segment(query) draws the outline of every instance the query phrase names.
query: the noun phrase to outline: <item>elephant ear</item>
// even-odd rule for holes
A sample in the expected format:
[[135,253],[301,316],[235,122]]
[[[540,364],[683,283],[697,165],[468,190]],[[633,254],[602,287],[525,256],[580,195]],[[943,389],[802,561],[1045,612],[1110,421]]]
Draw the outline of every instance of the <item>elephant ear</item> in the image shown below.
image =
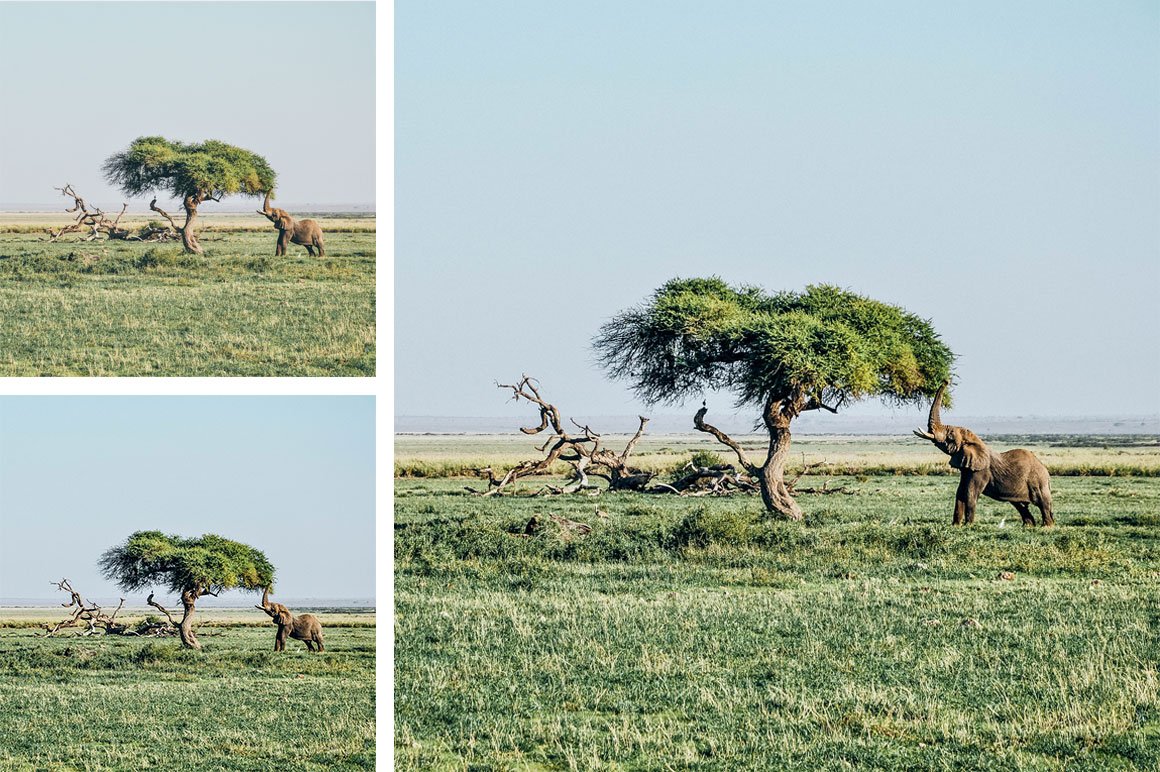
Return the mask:
[[288,609],[283,606],[279,606],[276,615],[276,621],[282,625],[290,625],[292,621],[292,616]]
[[278,226],[285,231],[293,227],[293,220],[288,213],[282,210],[279,210],[278,217]]
[[959,429],[957,450],[952,453],[950,463],[952,467],[974,471],[980,471],[989,467],[989,451],[983,442],[978,436],[966,429]]

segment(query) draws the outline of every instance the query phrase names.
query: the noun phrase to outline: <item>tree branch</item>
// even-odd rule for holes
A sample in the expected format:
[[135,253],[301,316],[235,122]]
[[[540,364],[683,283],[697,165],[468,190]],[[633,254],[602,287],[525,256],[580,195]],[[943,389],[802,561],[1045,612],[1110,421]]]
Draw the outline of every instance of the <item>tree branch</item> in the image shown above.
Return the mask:
[[[639,490],[649,482],[654,475],[629,468],[627,458],[633,447],[640,438],[648,419],[643,417],[637,433],[619,455],[601,446],[602,436],[587,426],[570,419],[572,424],[582,431],[582,435],[573,436],[564,431],[559,411],[553,404],[547,402],[540,393],[538,382],[525,374],[516,384],[495,384],[499,388],[511,389],[515,401],[526,400],[538,406],[541,420],[539,427],[519,429],[526,434],[537,434],[551,426],[554,432],[536,451],[547,454],[544,458],[520,462],[497,480],[495,473],[489,468],[476,470],[481,477],[486,474],[489,487],[486,491],[467,490],[486,496],[495,495],[520,478],[547,472],[556,460],[569,462],[573,468],[572,483],[567,486],[547,486],[549,491],[555,493],[570,493],[593,488],[588,481],[588,474],[610,480],[610,488]],[[590,467],[602,467],[608,469],[608,475],[601,474]]]
[[66,184],[63,188],[55,188],[64,196],[74,199],[74,206],[64,209],[68,213],[76,213],[73,224],[66,226],[55,232],[50,229],[45,230],[50,236],[49,241],[54,242],[67,233],[77,232],[87,227],[90,232],[84,240],[89,241],[96,239],[103,233],[110,239],[127,240],[140,240],[127,230],[119,226],[119,221],[128,207],[126,202],[116,220],[110,220],[100,208],[94,208],[91,212],[82,197],[74,191],[70,184]]
[[703,402],[703,407],[694,415],[694,426],[697,430],[711,434],[720,442],[733,450],[743,468],[751,474],[758,474],[760,469],[751,462],[740,445],[719,429],[703,421],[707,408],[707,403]]
[[822,403],[817,397],[811,397],[807,403],[801,408],[802,412],[820,409],[826,410],[834,414],[838,414],[838,409]]
[[171,625],[175,627],[179,624],[175,621],[170,612],[154,600],[154,595],[151,591],[147,599],[147,604],[156,608],[162,612],[166,617]]
[[169,222],[171,227],[179,234],[183,231],[183,228],[178,226],[173,219],[168,213],[156,206],[157,199],[155,196],[150,204],[150,209],[162,215]]

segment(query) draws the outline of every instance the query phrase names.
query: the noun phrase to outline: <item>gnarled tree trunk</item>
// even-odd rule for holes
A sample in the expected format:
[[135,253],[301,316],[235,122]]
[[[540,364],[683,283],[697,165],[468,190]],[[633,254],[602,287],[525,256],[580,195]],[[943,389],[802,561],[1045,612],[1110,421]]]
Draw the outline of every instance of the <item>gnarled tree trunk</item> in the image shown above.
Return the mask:
[[186,252],[198,254],[204,254],[197,237],[193,225],[197,215],[197,207],[200,202],[200,198],[193,196],[186,196],[183,201],[183,205],[186,212],[186,220],[184,225],[181,230],[183,245]]
[[769,427],[770,440],[767,458],[758,476],[762,498],[767,510],[778,513],[792,520],[803,520],[802,510],[792,495],[784,478],[785,464],[789,454],[791,440],[789,428],[789,420],[785,420],[785,426],[778,425]]
[[199,595],[197,589],[184,589],[181,594],[181,598],[184,610],[183,616],[179,625],[179,633],[184,646],[200,650],[200,644],[192,627],[192,621],[195,608],[195,603]]

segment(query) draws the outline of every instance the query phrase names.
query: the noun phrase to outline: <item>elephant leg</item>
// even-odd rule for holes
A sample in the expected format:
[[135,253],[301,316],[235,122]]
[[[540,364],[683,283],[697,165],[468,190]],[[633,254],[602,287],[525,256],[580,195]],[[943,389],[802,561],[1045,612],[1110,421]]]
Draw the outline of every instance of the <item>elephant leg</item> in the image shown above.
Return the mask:
[[970,492],[967,479],[964,475],[960,480],[958,488],[956,492],[955,505],[952,525],[958,525],[969,524],[973,518],[973,504],[970,500]]
[[314,248],[313,246],[308,244],[309,245],[305,245],[309,255],[311,257],[315,256]]
[[1039,494],[1038,499],[1034,502],[1041,512],[1041,525],[1044,527],[1054,526],[1054,521],[1052,507],[1052,501],[1050,493],[1042,490]]
[[1030,511],[1030,505],[1025,502],[1012,502],[1014,506],[1020,514],[1023,526],[1034,526],[1036,521]]
[[960,479],[960,483],[956,495],[956,516],[960,515],[960,504],[961,506],[961,524],[969,525],[974,523],[976,506],[979,497],[988,482],[988,478],[982,473],[971,472],[963,469]]
[[304,641],[308,651],[313,652],[315,651],[314,643],[308,639]]
[[324,246],[320,238],[315,245],[318,250],[319,256],[325,256]]

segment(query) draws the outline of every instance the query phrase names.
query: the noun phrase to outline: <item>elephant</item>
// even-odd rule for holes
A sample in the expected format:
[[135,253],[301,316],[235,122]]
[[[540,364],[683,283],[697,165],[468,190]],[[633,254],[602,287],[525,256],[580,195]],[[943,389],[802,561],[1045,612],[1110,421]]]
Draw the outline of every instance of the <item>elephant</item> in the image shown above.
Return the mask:
[[999,453],[992,451],[974,432],[962,427],[943,425],[939,412],[944,391],[950,382],[943,381],[934,396],[929,414],[927,431],[914,430],[916,436],[928,440],[945,453],[951,456],[950,465],[960,470],[960,480],[956,494],[952,525],[973,524],[979,494],[1011,503],[1019,513],[1024,526],[1035,526],[1035,520],[1030,510],[1031,503],[1040,509],[1042,526],[1054,526],[1049,474],[1044,464],[1029,450],[1014,449]]
[[265,587],[263,592],[262,605],[255,607],[261,609],[270,616],[279,628],[275,640],[274,651],[284,651],[286,636],[303,641],[310,652],[324,651],[321,623],[317,618],[309,614],[294,616],[284,605],[268,601],[269,588]]
[[275,256],[285,255],[287,242],[291,242],[305,246],[310,255],[314,256],[316,248],[319,256],[325,256],[323,238],[321,229],[317,222],[311,219],[307,219],[296,221],[283,209],[269,207],[271,191],[267,191],[264,202],[263,210],[256,210],[271,221],[279,231],[279,235],[276,245]]

